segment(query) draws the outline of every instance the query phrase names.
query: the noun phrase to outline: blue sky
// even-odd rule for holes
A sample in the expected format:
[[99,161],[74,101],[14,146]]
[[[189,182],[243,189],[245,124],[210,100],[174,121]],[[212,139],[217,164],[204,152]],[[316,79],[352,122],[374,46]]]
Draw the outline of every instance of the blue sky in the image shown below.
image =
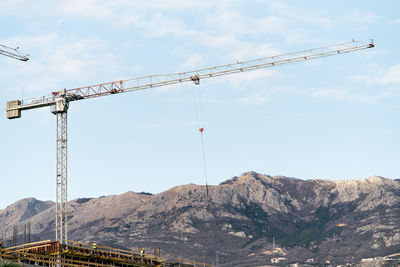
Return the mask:
[[400,6],[398,1],[293,1],[258,0],[254,1],[134,0],[109,1],[93,0],[50,1],[2,0],[0,44],[16,47],[30,55],[29,62],[21,62],[4,56],[0,56],[0,167],[2,184],[0,188],[0,209],[19,199],[30,196],[45,200],[55,200],[55,116],[46,108],[23,112],[20,120],[6,120],[5,101],[46,95],[53,91],[146,75],[178,72],[317,47],[344,41],[374,39],[376,47],[364,51],[241,74],[203,80],[200,86],[185,84],[122,94],[71,103],[69,111],[68,153],[69,199],[117,194],[130,190],[157,193],[174,186],[189,183],[204,184],[199,119],[195,107],[200,98],[192,96],[200,92],[201,96],[208,179],[210,184],[216,184],[247,171],[309,179],[360,179],[375,175],[399,179],[400,129],[400,54],[399,50]]

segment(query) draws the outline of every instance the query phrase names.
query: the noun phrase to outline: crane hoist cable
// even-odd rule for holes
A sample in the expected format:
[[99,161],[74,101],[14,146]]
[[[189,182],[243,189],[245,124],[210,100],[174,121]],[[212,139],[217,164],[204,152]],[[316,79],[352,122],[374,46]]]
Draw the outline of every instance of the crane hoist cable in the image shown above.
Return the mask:
[[193,83],[195,84],[193,88],[193,97],[196,116],[196,119],[199,125],[199,130],[201,137],[202,156],[203,160],[204,177],[205,181],[206,193],[207,201],[209,201],[209,192],[208,185],[207,172],[206,157],[204,141],[203,133],[204,131],[204,121],[203,106],[201,94],[200,89],[196,90],[195,85],[199,85],[199,83]]
[[207,201],[209,201],[209,193],[207,177],[206,159],[205,154],[205,149],[203,135],[204,128],[199,128],[199,129],[201,136],[202,152],[203,160],[204,174],[206,186],[206,193]]

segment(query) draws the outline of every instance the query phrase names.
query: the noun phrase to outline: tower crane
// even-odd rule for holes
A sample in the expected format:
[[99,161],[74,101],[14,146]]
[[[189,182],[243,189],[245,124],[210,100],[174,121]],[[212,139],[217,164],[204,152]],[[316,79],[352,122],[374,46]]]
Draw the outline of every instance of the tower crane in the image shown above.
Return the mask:
[[27,61],[29,60],[28,55],[21,55],[18,50],[18,46],[17,48],[13,48],[3,45],[0,44],[0,54],[16,59],[22,61]]
[[56,162],[56,240],[63,244],[67,244],[67,188],[67,113],[70,102],[104,96],[158,87],[187,82],[192,82],[198,85],[201,79],[216,77],[231,74],[266,68],[292,63],[304,61],[366,49],[374,47],[373,39],[367,42],[354,41],[305,50],[269,57],[260,58],[246,61],[239,61],[229,64],[200,69],[192,71],[160,75],[154,75],[139,77],[131,79],[121,80],[71,89],[63,89],[59,91],[55,91],[47,95],[33,99],[8,101],[6,109],[8,119],[21,118],[21,111],[49,106],[51,107],[51,112],[56,115],[56,129],[57,133],[56,140],[57,149]]

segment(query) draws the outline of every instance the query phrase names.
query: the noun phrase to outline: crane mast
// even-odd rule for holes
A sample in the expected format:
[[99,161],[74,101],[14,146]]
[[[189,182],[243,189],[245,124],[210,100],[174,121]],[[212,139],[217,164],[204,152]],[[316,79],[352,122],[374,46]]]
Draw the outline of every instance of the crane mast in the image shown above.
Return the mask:
[[68,239],[67,234],[68,233],[67,226],[67,193],[67,153],[67,111],[56,113],[56,129],[57,133],[56,140],[57,151],[56,160],[56,223],[56,240],[62,244],[66,243]]
[[21,55],[18,50],[18,48],[13,48],[3,45],[0,44],[0,54],[16,59],[22,61],[27,61],[29,60],[28,55]]
[[34,109],[49,106],[51,107],[51,112],[56,115],[57,127],[57,136],[56,143],[57,147],[56,168],[56,240],[63,244],[67,243],[67,176],[67,113],[70,102],[104,96],[164,86],[186,82],[193,82],[198,85],[201,79],[209,78],[278,66],[280,65],[304,61],[366,49],[374,47],[373,39],[367,42],[361,42],[355,41],[327,46],[274,56],[261,58],[218,66],[200,69],[192,71],[160,75],[152,75],[123,80],[70,89],[64,89],[53,92],[48,95],[32,99],[8,101],[6,110],[8,119],[20,118],[22,110]]

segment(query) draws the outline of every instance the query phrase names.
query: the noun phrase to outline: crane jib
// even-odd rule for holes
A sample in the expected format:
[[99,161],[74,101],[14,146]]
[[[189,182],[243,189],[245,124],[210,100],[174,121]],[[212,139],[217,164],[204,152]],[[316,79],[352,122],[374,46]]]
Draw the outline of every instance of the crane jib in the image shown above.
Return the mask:
[[355,41],[300,51],[269,57],[261,58],[218,66],[180,73],[176,73],[161,75],[151,75],[136,78],[105,83],[88,86],[72,89],[58,91],[54,92],[49,95],[34,99],[22,100],[18,102],[12,101],[7,106],[7,117],[10,119],[19,118],[21,110],[25,110],[55,105],[55,98],[64,97],[67,102],[110,95],[126,92],[141,90],[157,87],[166,86],[186,82],[193,82],[198,85],[201,79],[216,77],[225,75],[277,66],[285,64],[293,63],[346,53],[374,47],[374,43],[371,39],[369,42],[362,43]]

